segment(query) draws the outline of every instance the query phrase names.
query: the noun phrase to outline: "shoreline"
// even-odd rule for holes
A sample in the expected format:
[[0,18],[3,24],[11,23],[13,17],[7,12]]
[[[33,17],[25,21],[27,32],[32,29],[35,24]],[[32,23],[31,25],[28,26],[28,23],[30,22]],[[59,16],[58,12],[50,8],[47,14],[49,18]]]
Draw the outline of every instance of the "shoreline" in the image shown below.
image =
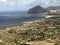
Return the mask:
[[[52,44],[52,45],[56,44],[56,42],[60,41],[59,34],[60,32],[59,31],[60,30],[60,25],[59,24],[60,24],[60,17],[57,17],[57,18],[53,17],[52,18],[38,19],[39,20],[29,21],[29,22],[25,22],[22,25],[18,25],[18,26],[12,26],[12,27],[6,28],[4,30],[0,30],[1,37],[2,37],[1,40],[3,43],[6,44],[6,39],[9,39],[7,40],[8,42],[7,43],[9,42],[9,44],[11,44],[10,42],[11,42],[12,39],[12,42],[14,42],[14,44],[16,44],[16,42],[13,41],[14,38],[14,40],[17,39],[17,41],[19,41],[19,43],[18,44],[24,44],[25,43],[25,44],[33,44],[33,45],[37,45],[40,44],[40,42],[41,42],[41,44],[43,43],[43,44],[49,44],[49,45]],[[34,37],[32,38],[32,36]],[[60,44],[59,42],[58,44]],[[19,40],[19,39],[21,39]],[[31,40],[31,39],[33,39]],[[58,40],[56,41],[56,40]],[[56,35],[57,34],[57,35]],[[58,35],[58,36],[57,35]],[[31,38],[30,37],[31,37]],[[9,42],[10,41],[10,42]],[[41,41],[42,41],[42,42]],[[5,42],[5,43],[4,42]]]
[[3,30],[6,29],[10,29],[12,27],[18,26],[17,27],[22,25],[25,24],[29,23],[27,24],[32,23],[41,21],[45,21],[43,20],[50,18],[55,16],[53,16],[47,15],[48,16],[45,15],[43,16],[47,16],[46,17],[42,19],[38,19],[30,21],[26,21],[18,24],[13,25],[9,25],[5,27],[0,28],[0,30],[3,29]]

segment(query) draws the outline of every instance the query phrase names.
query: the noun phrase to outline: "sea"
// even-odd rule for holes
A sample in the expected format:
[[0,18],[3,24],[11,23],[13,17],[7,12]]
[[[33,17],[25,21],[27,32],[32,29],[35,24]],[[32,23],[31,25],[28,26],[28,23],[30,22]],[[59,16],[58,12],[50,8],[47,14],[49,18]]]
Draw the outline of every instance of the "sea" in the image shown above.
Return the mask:
[[45,16],[44,15],[39,13],[35,14],[31,14],[23,13],[1,13],[0,16],[0,28],[2,28],[12,26],[18,25],[24,22],[31,21],[39,19],[43,19],[47,17]]

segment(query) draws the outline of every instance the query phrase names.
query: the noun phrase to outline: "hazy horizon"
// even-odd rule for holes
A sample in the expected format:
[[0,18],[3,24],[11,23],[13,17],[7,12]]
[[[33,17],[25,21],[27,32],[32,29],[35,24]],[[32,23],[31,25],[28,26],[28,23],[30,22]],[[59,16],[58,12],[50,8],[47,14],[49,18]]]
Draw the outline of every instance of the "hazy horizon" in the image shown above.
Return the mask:
[[41,0],[43,1],[39,0],[0,0],[0,11],[16,11],[17,10],[22,11],[26,11],[31,8],[35,6],[39,5],[45,8],[51,6],[60,6],[60,0],[56,1],[58,0]]

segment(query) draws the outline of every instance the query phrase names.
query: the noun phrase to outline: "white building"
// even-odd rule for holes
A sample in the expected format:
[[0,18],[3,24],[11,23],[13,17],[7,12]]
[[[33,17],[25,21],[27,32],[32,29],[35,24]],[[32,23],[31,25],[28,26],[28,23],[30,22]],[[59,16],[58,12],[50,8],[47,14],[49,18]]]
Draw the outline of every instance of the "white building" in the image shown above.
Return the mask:
[[60,10],[50,10],[46,13],[49,14],[60,14]]
[[55,13],[59,10],[50,10],[47,12],[51,13]]

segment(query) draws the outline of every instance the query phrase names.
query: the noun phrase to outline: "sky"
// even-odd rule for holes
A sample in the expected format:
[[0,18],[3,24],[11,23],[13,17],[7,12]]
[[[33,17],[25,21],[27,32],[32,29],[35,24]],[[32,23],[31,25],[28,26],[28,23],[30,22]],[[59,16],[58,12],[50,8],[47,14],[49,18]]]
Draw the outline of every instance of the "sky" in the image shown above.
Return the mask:
[[45,8],[51,6],[59,6],[60,4],[60,0],[0,0],[0,11],[14,11],[18,10],[23,11],[27,10],[35,6],[39,5]]

